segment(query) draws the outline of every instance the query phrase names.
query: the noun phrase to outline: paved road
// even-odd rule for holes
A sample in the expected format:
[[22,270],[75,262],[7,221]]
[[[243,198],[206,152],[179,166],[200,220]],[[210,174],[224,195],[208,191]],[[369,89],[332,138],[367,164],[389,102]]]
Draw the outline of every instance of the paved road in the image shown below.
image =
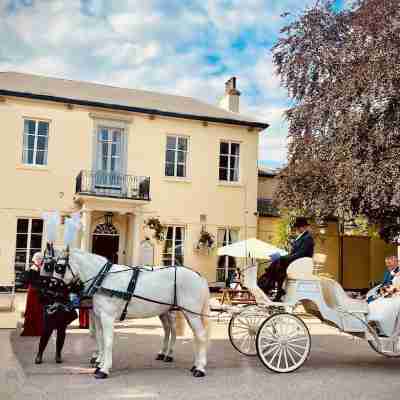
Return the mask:
[[313,334],[312,352],[310,358],[302,368],[292,374],[277,374],[267,371],[256,358],[248,358],[237,353],[226,338],[226,326],[214,322],[209,353],[208,377],[201,379],[194,379],[189,372],[192,362],[192,344],[188,337],[178,338],[175,364],[167,364],[155,361],[154,357],[160,348],[160,331],[158,320],[140,320],[119,326],[115,342],[113,373],[108,380],[102,381],[95,380],[87,362],[94,347],[92,340],[85,331],[73,328],[69,331],[65,348],[65,364],[59,365],[53,362],[54,341],[50,342],[44,365],[37,366],[32,363],[38,339],[22,337],[12,332],[10,350],[6,349],[7,334],[2,332],[0,352],[8,367],[0,369],[0,399],[76,400],[171,399],[177,400],[224,399],[252,400],[257,399],[308,399],[356,399],[393,400],[400,392],[400,360],[387,359],[370,350],[368,344],[337,333],[334,329],[323,327],[314,321],[308,322]]

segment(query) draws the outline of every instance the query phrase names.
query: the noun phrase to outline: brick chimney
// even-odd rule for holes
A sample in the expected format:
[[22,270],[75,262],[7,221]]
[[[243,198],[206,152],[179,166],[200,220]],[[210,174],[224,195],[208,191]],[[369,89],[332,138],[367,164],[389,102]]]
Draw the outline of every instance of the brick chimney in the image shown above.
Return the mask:
[[225,93],[219,103],[219,106],[225,110],[237,113],[239,112],[239,99],[240,93],[236,88],[236,77],[231,77],[225,84]]

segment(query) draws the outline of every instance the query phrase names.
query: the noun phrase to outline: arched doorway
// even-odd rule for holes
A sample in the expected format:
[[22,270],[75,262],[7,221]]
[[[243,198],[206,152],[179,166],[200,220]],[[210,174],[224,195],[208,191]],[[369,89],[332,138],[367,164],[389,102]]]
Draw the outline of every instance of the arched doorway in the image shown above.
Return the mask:
[[92,240],[92,252],[105,257],[114,264],[118,264],[119,238],[119,232],[112,223],[102,223],[97,225],[93,233]]

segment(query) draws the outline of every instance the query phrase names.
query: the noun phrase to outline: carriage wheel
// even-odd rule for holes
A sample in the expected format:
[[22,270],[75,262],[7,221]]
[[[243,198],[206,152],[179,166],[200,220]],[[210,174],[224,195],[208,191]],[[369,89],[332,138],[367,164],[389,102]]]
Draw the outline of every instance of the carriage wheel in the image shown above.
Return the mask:
[[400,343],[398,344],[397,345],[395,349],[397,351],[390,352],[386,352],[380,351],[378,345],[375,340],[368,340],[368,343],[373,350],[379,354],[384,356],[388,358],[400,358]]
[[260,314],[260,310],[255,307],[247,307],[245,310],[238,314],[232,316],[228,328],[229,338],[232,345],[238,352],[247,356],[256,356],[257,352],[255,343],[257,334],[259,327],[268,315]]
[[267,368],[275,372],[286,373],[294,371],[300,367],[307,359],[309,355],[311,347],[311,337],[308,329],[304,322],[299,318],[291,314],[283,313],[279,314],[274,314],[264,321],[259,330],[256,339],[256,347],[259,358]]

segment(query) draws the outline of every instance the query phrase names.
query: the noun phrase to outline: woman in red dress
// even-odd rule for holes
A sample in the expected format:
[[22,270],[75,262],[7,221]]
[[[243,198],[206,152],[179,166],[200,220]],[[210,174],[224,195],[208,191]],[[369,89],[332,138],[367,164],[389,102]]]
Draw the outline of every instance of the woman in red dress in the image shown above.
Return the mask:
[[[25,311],[24,328],[20,336],[41,336],[43,329],[43,307],[39,300],[38,290],[29,284],[27,295],[26,306]],[[39,251],[33,255],[32,261],[33,263],[29,268],[39,272],[43,264],[43,256]]]

